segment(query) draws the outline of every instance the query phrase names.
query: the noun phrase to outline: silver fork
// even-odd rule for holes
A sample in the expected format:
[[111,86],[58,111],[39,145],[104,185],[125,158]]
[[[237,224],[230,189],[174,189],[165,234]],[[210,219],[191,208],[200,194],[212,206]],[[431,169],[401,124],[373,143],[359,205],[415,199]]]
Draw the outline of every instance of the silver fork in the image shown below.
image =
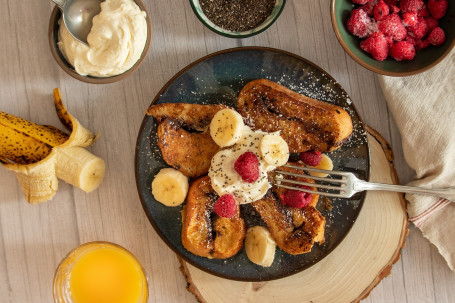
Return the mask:
[[[320,177],[304,174],[298,174],[277,170],[276,173],[274,183],[276,186],[288,189],[297,190],[329,197],[344,198],[351,198],[355,193],[367,190],[375,190],[390,191],[415,194],[437,196],[455,202],[455,188],[433,189],[418,187],[397,185],[377,183],[368,182],[357,178],[354,174],[349,172],[331,171],[324,170],[308,167],[304,167],[288,165],[283,166],[304,171],[328,174],[328,177]],[[300,177],[333,184],[334,185],[304,182],[287,179],[280,175]],[[318,190],[314,191],[296,186],[289,186],[282,183],[298,185],[303,185],[311,187],[316,187]],[[319,189],[331,190],[330,192],[320,191]],[[329,175],[341,177],[342,178],[331,178]]]

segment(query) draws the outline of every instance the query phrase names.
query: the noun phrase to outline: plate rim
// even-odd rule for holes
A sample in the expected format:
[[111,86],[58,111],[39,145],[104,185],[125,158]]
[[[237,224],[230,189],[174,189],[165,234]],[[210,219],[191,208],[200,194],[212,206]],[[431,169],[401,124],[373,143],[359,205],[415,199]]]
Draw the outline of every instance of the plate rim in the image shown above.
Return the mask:
[[[164,235],[158,227],[148,211],[145,199],[140,189],[138,172],[139,165],[138,161],[139,143],[140,136],[144,130],[147,120],[152,117],[146,114],[144,115],[136,140],[134,164],[136,186],[143,210],[155,231],[164,242],[177,256],[193,266],[207,273],[229,280],[245,282],[262,282],[275,280],[291,276],[304,271],[322,260],[335,250],[350,232],[362,209],[366,196],[366,191],[362,192],[359,204],[359,208],[353,219],[353,223],[342,237],[340,241],[323,257],[316,262],[309,263],[300,270],[285,274],[280,274],[272,278],[259,278],[255,279],[238,277],[234,277],[213,271],[189,259],[180,253],[177,249]],[[280,53],[298,59],[315,68],[323,74],[330,80],[337,84],[343,93],[351,99],[343,87],[327,72],[316,64],[296,54],[283,50],[269,47],[255,46],[245,46],[243,47],[237,47],[220,50],[204,56],[192,62],[183,68],[167,81],[158,92],[148,107],[152,106],[160,99],[162,95],[177,78],[194,66],[208,59],[224,54],[245,51],[266,51]],[[367,149],[367,161],[366,178],[368,182],[370,178],[371,162],[370,148],[367,135],[366,137]],[[366,134],[365,124],[353,101],[350,105],[355,112],[363,130]]]

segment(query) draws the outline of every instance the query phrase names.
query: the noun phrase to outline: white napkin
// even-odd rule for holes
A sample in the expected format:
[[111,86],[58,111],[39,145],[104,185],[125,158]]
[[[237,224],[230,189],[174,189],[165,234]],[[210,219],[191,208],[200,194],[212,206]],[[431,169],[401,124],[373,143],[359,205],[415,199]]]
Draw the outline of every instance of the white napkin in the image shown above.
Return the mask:
[[[442,62],[428,71],[414,76],[400,78],[396,77],[379,76],[379,80],[391,111],[401,134],[404,155],[408,165],[417,172],[414,180],[409,185],[437,188],[455,187],[455,48]],[[439,198],[407,194],[409,218],[438,249],[440,253],[446,260],[450,268],[455,271],[455,203]]]

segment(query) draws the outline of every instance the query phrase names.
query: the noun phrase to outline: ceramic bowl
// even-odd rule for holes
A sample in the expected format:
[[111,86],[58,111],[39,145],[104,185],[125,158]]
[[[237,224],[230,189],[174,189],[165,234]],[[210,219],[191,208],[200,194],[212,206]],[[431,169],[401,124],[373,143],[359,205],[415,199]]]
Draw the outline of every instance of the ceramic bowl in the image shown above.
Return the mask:
[[287,0],[277,0],[274,8],[272,12],[266,20],[258,26],[250,30],[238,32],[224,29],[218,26],[209,19],[207,17],[204,13],[200,4],[198,0],[190,0],[191,7],[198,18],[205,26],[214,32],[223,36],[233,38],[245,38],[253,36],[259,34],[267,29],[277,20],[285,6]]
[[376,61],[367,53],[360,48],[361,39],[349,33],[346,27],[346,23],[354,6],[351,0],[331,0],[331,16],[333,28],[338,39],[341,45],[348,54],[358,63],[364,67],[376,73],[391,76],[408,76],[420,73],[431,68],[440,62],[452,49],[455,45],[455,5],[449,5],[448,11],[445,17],[439,20],[440,27],[443,28],[446,34],[446,40],[444,44],[440,46],[430,46],[422,50],[417,51],[416,56],[412,61],[397,61],[390,57],[383,61]]
[[152,28],[150,14],[141,0],[136,0],[135,1],[142,11],[146,11],[147,33],[147,40],[143,51],[139,59],[130,69],[119,75],[108,77],[102,77],[84,76],[77,73],[74,68],[66,59],[61,52],[57,44],[58,40],[59,22],[62,14],[59,8],[56,5],[53,10],[50,18],[48,34],[49,43],[51,52],[58,65],[68,74],[74,78],[81,81],[93,84],[106,84],[116,82],[126,78],[135,72],[144,61],[151,46],[152,34]]

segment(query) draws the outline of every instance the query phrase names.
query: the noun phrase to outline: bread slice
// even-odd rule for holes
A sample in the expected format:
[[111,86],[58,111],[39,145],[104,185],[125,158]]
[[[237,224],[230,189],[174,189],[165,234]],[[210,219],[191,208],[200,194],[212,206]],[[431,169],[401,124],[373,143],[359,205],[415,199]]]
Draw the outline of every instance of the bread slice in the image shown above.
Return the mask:
[[301,95],[277,83],[264,79],[259,79],[250,82],[244,86],[239,95],[237,104],[239,112],[244,118],[245,123],[255,130],[270,132],[280,131],[280,134],[288,144],[291,153],[296,153],[311,150],[326,152],[332,151],[340,147],[349,137],[352,132],[353,127],[351,118],[345,110],[338,106]]
[[190,186],[183,214],[181,239],[184,247],[190,252],[198,256],[222,259],[228,258],[236,254],[242,249],[244,240],[246,233],[245,222],[240,216],[240,208],[238,207],[235,215],[231,218],[226,218],[220,217],[212,213],[214,203],[218,198],[218,196],[211,186],[210,177],[204,176],[193,181]]
[[[325,219],[319,211],[312,206],[308,206],[301,209],[293,208],[283,205],[280,199],[269,191],[263,199],[250,203],[259,214],[268,227],[272,236],[280,249],[292,255],[296,255],[310,252],[316,242],[324,243]],[[293,220],[296,216],[298,217],[299,224]]]
[[209,170],[212,157],[220,150],[219,146],[214,142],[210,135],[209,128],[210,123],[214,115],[221,109],[226,108],[224,105],[204,105],[177,103],[164,103],[151,106],[147,111],[147,115],[152,115],[159,122],[157,131],[158,139],[158,144],[161,150],[164,161],[171,166],[180,171],[188,177],[194,178],[206,174]]

